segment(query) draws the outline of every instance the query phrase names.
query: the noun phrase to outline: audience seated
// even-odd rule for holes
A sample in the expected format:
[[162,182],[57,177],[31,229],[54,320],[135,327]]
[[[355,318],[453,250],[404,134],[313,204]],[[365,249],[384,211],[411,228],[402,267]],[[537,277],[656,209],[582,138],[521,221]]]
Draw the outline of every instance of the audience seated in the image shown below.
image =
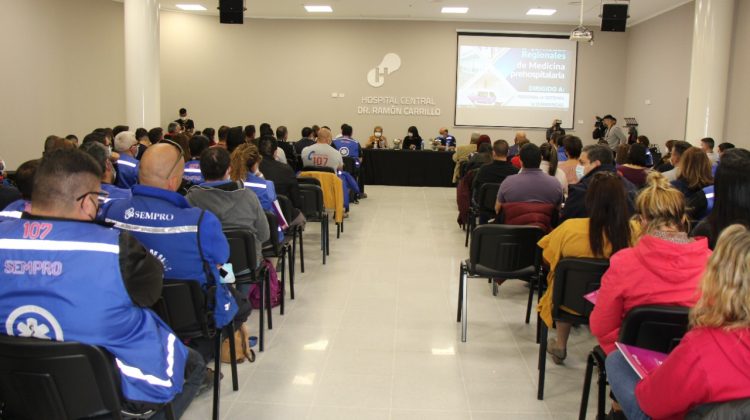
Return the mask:
[[664,173],[674,169],[674,165],[671,162],[671,156],[674,144],[679,140],[668,140],[665,145],[667,152],[662,158],[660,162],[655,162],[654,168],[658,171]]
[[330,167],[335,171],[343,168],[343,159],[340,153],[331,146],[331,133],[329,129],[325,128],[320,128],[316,144],[311,145],[304,148],[301,153],[301,158],[303,163],[303,167],[313,166]]
[[565,174],[568,185],[574,184],[578,182],[578,178],[576,175],[576,168],[579,163],[578,160],[580,156],[582,148],[583,147],[580,138],[570,135],[566,135],[561,138],[562,147],[568,159],[558,163],[558,168],[562,170]]
[[[245,187],[251,189],[256,195],[260,202],[262,208],[266,211],[273,212],[276,214],[279,224],[279,229],[277,233],[279,240],[283,240],[283,232],[288,226],[278,203],[274,183],[263,178],[258,169],[261,159],[258,149],[254,144],[247,143],[237,147],[231,155],[230,166],[230,176],[232,180],[244,183]],[[337,154],[339,153],[332,149]]]
[[528,202],[551,204],[557,208],[561,205],[564,199],[562,187],[556,179],[546,174],[539,168],[542,158],[538,146],[528,143],[521,148],[520,157],[522,164],[522,169],[518,174],[509,176],[503,181],[499,189],[495,206],[496,213],[500,213],[503,203]]
[[355,159],[355,165],[358,167],[360,163],[361,155],[361,147],[358,141],[352,138],[353,132],[353,127],[345,123],[341,128],[341,136],[332,142],[332,146],[341,153],[342,157],[351,157]]
[[5,209],[12,204],[22,199],[21,194],[17,188],[10,185],[0,184],[0,206]]
[[720,160],[722,155],[728,150],[732,149],[736,147],[733,143],[725,142],[718,145],[719,153],[719,160]]
[[[489,142],[481,141],[485,139],[480,139],[480,143],[477,144],[477,152],[472,154],[469,158],[463,171],[464,174],[472,170],[477,169],[487,164],[492,162],[492,144]],[[483,136],[488,139],[489,139],[489,136]]]
[[685,141],[675,141],[673,144],[670,155],[670,164],[672,165],[673,169],[666,171],[667,172],[662,171],[667,179],[671,182],[677,179],[679,175],[681,157],[684,152],[693,146],[689,143]]
[[[636,143],[643,145],[646,149],[646,162],[645,166],[649,168],[654,168],[654,155],[650,147],[650,141],[648,137],[644,135],[640,135],[636,137]],[[657,149],[653,150],[660,155]]]
[[462,164],[468,161],[469,155],[477,150],[477,146],[476,145],[479,139],[480,134],[475,132],[471,134],[470,143],[465,145],[461,145],[457,146],[455,152],[452,156],[452,159],[455,163],[453,179],[452,179],[454,183],[458,182],[461,176],[460,171]]
[[540,166],[541,170],[551,176],[555,177],[560,183],[562,187],[564,196],[567,196],[568,190],[568,184],[566,175],[558,166],[558,154],[556,149],[552,142],[548,142],[541,145],[540,148],[542,159]]
[[719,158],[719,154],[714,152],[715,142],[713,138],[708,137],[701,139],[701,148],[706,155],[709,159],[712,165],[718,162]]
[[596,304],[590,318],[591,331],[607,355],[615,349],[614,343],[618,338],[621,323],[628,311],[637,306],[658,304],[681,306],[691,306],[698,300],[697,285],[711,252],[708,248],[708,241],[704,238],[696,240],[688,237],[688,223],[683,195],[670,185],[662,174],[655,172],[648,175],[648,184],[637,197],[636,208],[643,234],[635,247],[622,250],[611,257],[610,267],[603,277]]
[[[543,259],[549,266],[546,291],[541,298],[537,309],[543,322],[551,329],[553,325],[552,314],[552,295],[554,287],[555,269],[560,260],[567,257],[576,258],[608,258],[613,254],[632,245],[636,236],[637,224],[630,222],[631,210],[629,209],[627,193],[622,178],[611,172],[601,171],[592,176],[585,197],[586,207],[591,218],[577,218],[569,219],[539,241],[538,245],[543,251]],[[567,342],[571,328],[570,324],[563,322],[556,322],[556,338],[550,339],[547,349],[556,364],[561,364],[567,355]]]
[[301,136],[300,140],[296,141],[294,144],[294,148],[296,155],[301,155],[303,149],[309,146],[312,146],[315,142],[314,134],[312,128],[308,127],[304,127],[301,132]]
[[132,196],[131,190],[117,187],[112,184],[114,177],[114,169],[110,158],[109,149],[98,142],[84,142],[79,149],[88,154],[100,165],[102,174],[101,185],[102,194],[98,196],[100,202],[109,204],[112,201],[123,199],[130,199]]
[[15,183],[20,196],[18,199],[8,204],[0,214],[0,221],[9,218],[20,218],[22,212],[26,212],[30,211],[33,188],[34,177],[41,161],[40,159],[37,159],[25,162],[17,168],[15,178]]
[[708,264],[700,282],[700,289],[695,293],[701,297],[690,312],[690,330],[662,364],[641,381],[619,351],[612,352],[606,360],[607,375],[614,394],[628,419],[647,419],[684,418],[687,412],[702,404],[750,398],[750,308],[747,303],[750,299],[750,286],[747,275],[750,271],[750,234],[743,225],[731,225],[722,232],[713,255],[708,260]]
[[647,149],[643,144],[635,143],[629,146],[626,158],[626,163],[617,166],[618,173],[628,180],[639,189],[645,186],[647,175],[649,171],[647,163]]
[[[97,195],[100,191],[101,165],[79,150],[59,150],[47,154],[39,165],[34,181],[31,213],[23,215],[24,219],[0,223],[0,237],[13,240],[3,244],[0,253],[3,260],[20,262],[11,270],[7,268],[0,276],[0,321],[7,327],[2,330],[4,334],[51,340],[79,341],[85,344],[101,346],[114,355],[121,382],[120,387],[125,400],[124,409],[132,411],[149,404],[172,402],[176,417],[182,415],[198,391],[204,377],[205,368],[199,354],[186,348],[163,321],[149,309],[160,298],[162,285],[162,266],[131,234],[91,223],[98,209]],[[24,268],[20,261],[44,261],[50,266],[42,270]],[[152,419],[164,419],[164,414],[160,412]],[[29,237],[29,231],[38,233]]]
[[220,126],[217,132],[217,141],[215,145],[211,146],[212,147],[217,147],[227,149],[227,140],[230,128],[227,126],[224,125]]
[[714,178],[715,202],[713,209],[709,216],[696,226],[691,235],[697,237],[708,237],[709,246],[713,249],[716,239],[726,226],[738,223],[750,227],[750,151],[738,148],[734,148],[724,152]]
[[204,150],[209,148],[210,142],[208,138],[202,135],[194,135],[189,141],[189,148],[191,159],[185,163],[184,170],[183,179],[188,182],[194,185],[201,184],[204,180],[200,166],[200,159]]
[[184,167],[184,153],[177,143],[165,140],[148,148],[141,161],[139,175],[140,183],[132,188],[133,197],[129,199],[114,200],[103,210],[101,218],[122,230],[129,231],[163,263],[165,280],[198,280],[205,290],[216,283],[215,305],[212,309],[216,325],[222,327],[232,320],[239,309],[227,286],[219,283],[220,276],[218,268],[229,260],[229,247],[220,223],[214,213],[191,207],[185,198],[175,192],[181,184]]
[[273,182],[276,193],[285,196],[290,199],[294,208],[293,213],[293,220],[289,221],[292,225],[297,225],[304,222],[304,216],[298,209],[302,209],[302,200],[300,195],[299,186],[294,170],[289,165],[276,161],[273,157],[277,150],[278,142],[271,137],[262,137],[258,142],[258,146],[259,152],[262,158],[258,167],[259,171],[267,181]]
[[701,220],[706,216],[707,208],[707,200],[703,189],[708,186],[713,185],[713,180],[710,161],[705,153],[701,150],[695,147],[691,147],[682,154],[681,160],[680,173],[677,179],[670,184],[683,193],[690,222],[696,222]]
[[120,156],[117,162],[117,172],[115,184],[120,188],[129,189],[138,182],[138,166],[139,162],[135,157],[138,151],[138,141],[134,133],[129,131],[121,131],[114,137],[114,149]]
[[525,134],[524,137],[520,139],[516,145],[519,147],[519,153],[518,153],[511,158],[511,162],[513,166],[519,169],[523,168],[522,167],[520,155],[520,149],[527,144],[531,144],[529,140],[525,138]]
[[223,230],[247,230],[255,237],[256,263],[260,265],[262,258],[262,244],[269,240],[269,225],[264,211],[255,193],[250,189],[245,189],[243,183],[230,180],[230,154],[223,148],[209,148],[202,153],[200,159],[200,169],[205,182],[190,188],[185,198],[192,206],[206,210],[216,215],[221,223]]
[[[568,195],[561,213],[561,218],[564,220],[572,218],[588,217],[589,214],[585,206],[585,201],[586,191],[592,178],[596,173],[603,172],[609,172],[616,173],[616,169],[613,161],[612,151],[606,146],[602,145],[588,145],[582,149],[579,159],[579,164],[576,169],[577,175],[580,179],[578,183],[569,186]],[[633,209],[633,204],[636,188],[631,182],[623,178],[625,187],[628,192],[628,198],[629,208]]]
[[615,147],[615,164],[618,166],[628,163],[628,157],[630,148],[630,144],[621,144]]
[[282,126],[277,127],[276,132],[277,147],[283,152],[286,158],[286,164],[293,168],[298,166],[297,157],[298,154],[296,153],[292,144],[288,142],[288,131],[287,127],[282,125]]
[[514,137],[514,144],[510,147],[508,157],[512,159],[513,157],[518,156],[520,149],[524,144],[528,142],[525,131],[517,131]]
[[508,162],[507,157],[509,146],[507,141],[501,139],[494,142],[492,148],[492,161],[488,164],[482,166],[474,176],[471,189],[473,193],[474,201],[477,199],[477,195],[483,184],[488,183],[502,183],[508,176],[517,174],[519,170]]
[[140,160],[147,147],[151,145],[149,134],[147,130],[143,128],[138,128],[135,132],[136,139],[138,140],[136,156],[134,157],[138,160]]

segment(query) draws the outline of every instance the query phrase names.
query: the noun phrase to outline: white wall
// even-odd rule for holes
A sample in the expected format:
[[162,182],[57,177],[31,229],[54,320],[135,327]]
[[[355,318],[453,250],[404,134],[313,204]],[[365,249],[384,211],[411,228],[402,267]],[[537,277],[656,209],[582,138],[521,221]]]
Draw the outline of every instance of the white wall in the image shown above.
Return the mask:
[[[269,122],[272,126],[287,125],[291,139],[296,140],[302,127],[314,124],[329,125],[336,133],[343,122],[353,125],[356,139],[366,139],[375,125],[382,125],[388,138],[403,137],[411,124],[417,126],[424,138],[434,137],[441,126],[453,126],[457,29],[566,32],[571,29],[567,26],[390,21],[248,20],[242,26],[220,25],[217,18],[165,11],[161,17],[162,91],[162,116],[165,123],[175,118],[179,107],[186,107],[199,127]],[[582,44],[579,50],[576,119],[585,121],[580,130],[583,138],[589,140],[594,114],[623,114],[624,83],[612,83],[606,94],[602,94],[607,79],[624,80],[626,34],[600,33],[594,47]],[[356,114],[362,97],[371,95],[388,96],[432,96],[441,110],[441,117],[377,116]],[[383,87],[373,88],[367,84],[366,75],[389,52],[400,54],[402,61],[401,69],[389,76]],[[514,131],[485,128],[451,128],[461,143],[467,142],[472,131],[476,130],[496,138],[512,139]],[[528,133],[532,140],[543,140],[543,129]],[[330,98],[333,92],[346,94],[344,98]]]
[[124,45],[122,4],[98,0],[3,0],[0,16],[0,49],[3,59],[0,68],[0,154],[12,170],[23,162],[40,156],[46,136],[53,133],[62,136],[72,133],[81,137],[96,127],[117,125],[124,121]]

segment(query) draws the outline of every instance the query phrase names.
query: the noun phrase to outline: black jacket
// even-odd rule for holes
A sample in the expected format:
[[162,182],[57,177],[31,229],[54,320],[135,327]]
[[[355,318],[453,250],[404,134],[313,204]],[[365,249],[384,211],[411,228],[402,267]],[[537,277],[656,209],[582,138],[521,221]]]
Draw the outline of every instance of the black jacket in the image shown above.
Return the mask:
[[[575,218],[584,218],[589,216],[585,206],[585,198],[588,187],[595,174],[602,171],[606,171],[616,173],[616,167],[613,165],[601,165],[590,172],[585,176],[576,184],[569,184],[568,197],[561,212],[561,222],[568,219]],[[628,205],[632,215],[634,209],[635,198],[637,194],[637,189],[635,185],[620,175],[620,177],[623,181],[628,194]]]
[[302,203],[298,183],[293,169],[288,165],[275,160],[271,157],[264,157],[259,166],[259,170],[263,175],[265,179],[273,182],[275,187],[276,193],[288,197],[291,201],[293,206],[298,209],[302,208]]

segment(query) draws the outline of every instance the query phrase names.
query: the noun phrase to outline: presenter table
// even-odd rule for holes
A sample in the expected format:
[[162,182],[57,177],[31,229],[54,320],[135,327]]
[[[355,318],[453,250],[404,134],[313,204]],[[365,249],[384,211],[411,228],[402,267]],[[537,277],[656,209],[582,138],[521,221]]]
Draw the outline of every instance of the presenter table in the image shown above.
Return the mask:
[[421,186],[434,187],[452,187],[452,178],[455,164],[452,159],[453,152],[429,151],[416,151],[381,149],[363,149],[363,162],[361,174],[364,180],[365,185]]

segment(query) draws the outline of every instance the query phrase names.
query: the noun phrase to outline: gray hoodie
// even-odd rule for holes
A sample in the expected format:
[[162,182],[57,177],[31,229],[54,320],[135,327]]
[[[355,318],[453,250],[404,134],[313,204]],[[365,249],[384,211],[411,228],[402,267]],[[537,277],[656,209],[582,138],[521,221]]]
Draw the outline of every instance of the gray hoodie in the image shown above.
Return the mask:
[[240,183],[228,180],[222,183],[206,183],[191,187],[186,195],[186,199],[192,206],[207,210],[215,214],[220,221],[224,230],[245,230],[250,232],[255,236],[256,256],[256,262],[260,264],[262,257],[262,243],[268,241],[270,237],[269,227],[266,216],[256,195],[252,190],[246,188]]

